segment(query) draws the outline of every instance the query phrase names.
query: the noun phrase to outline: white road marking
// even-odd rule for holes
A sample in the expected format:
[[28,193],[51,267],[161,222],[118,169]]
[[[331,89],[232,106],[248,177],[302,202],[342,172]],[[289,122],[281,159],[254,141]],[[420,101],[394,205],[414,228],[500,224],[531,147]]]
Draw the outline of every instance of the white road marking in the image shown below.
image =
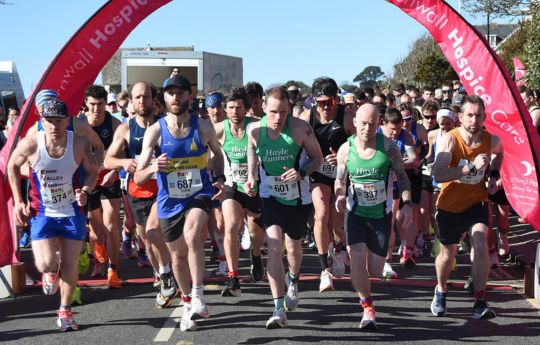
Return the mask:
[[163,326],[159,331],[153,341],[156,342],[168,342],[174,331],[174,330],[178,328],[178,324],[183,313],[183,306],[177,306],[172,312],[169,318],[165,322]]

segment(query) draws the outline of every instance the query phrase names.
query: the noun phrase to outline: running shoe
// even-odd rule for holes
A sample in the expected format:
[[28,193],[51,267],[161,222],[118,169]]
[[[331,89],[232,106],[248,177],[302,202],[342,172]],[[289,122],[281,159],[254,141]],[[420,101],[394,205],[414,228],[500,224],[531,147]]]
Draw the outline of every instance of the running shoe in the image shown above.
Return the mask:
[[265,270],[262,258],[262,255],[257,256],[253,255],[253,253],[251,250],[250,255],[251,261],[251,265],[250,272],[253,280],[256,281],[260,281],[262,280],[264,276]]
[[132,259],[136,256],[133,255],[133,249],[132,245],[131,236],[127,236],[124,231],[123,233],[122,231],[122,236],[123,238],[121,248],[123,256],[127,259]]
[[334,290],[333,282],[332,281],[332,277],[331,273],[327,270],[323,270],[321,273],[320,278],[320,282],[319,291],[322,292],[330,291]]
[[467,235],[466,237],[459,241],[459,248],[458,253],[462,254],[465,253],[469,253],[471,252],[471,248],[470,239]]
[[430,308],[433,315],[438,316],[444,316],[446,313],[446,293],[439,292],[436,285],[434,292],[434,296]]
[[287,287],[287,291],[285,296],[284,297],[284,301],[285,307],[287,311],[291,311],[295,310],[298,306],[299,301],[298,292],[298,286],[297,281],[292,281],[288,272],[285,276],[285,282]]
[[274,329],[285,328],[289,325],[288,324],[286,313],[284,309],[280,308],[281,309],[274,310],[272,317],[270,317],[266,324],[266,328],[269,329]]
[[464,284],[464,289],[468,291],[471,294],[475,293],[474,292],[474,285],[472,276],[469,276],[467,280]]
[[154,276],[153,287],[157,289],[160,289],[161,285],[160,279],[161,279],[159,274],[157,274],[154,270]]
[[417,264],[416,263],[413,256],[413,252],[410,248],[406,247],[404,247],[400,258],[400,264],[407,268],[411,268],[415,266]]
[[117,270],[115,270],[109,267],[107,276],[108,284],[109,288],[112,288],[117,289],[121,287],[121,282],[118,276]]
[[486,302],[482,299],[477,299],[473,307],[473,318],[476,319],[490,319],[496,317],[496,313],[492,310],[489,307]]
[[161,291],[157,293],[156,298],[155,304],[156,308],[161,309],[167,308],[168,307],[172,304],[173,300],[173,298],[169,298],[162,295]]
[[331,265],[332,269],[332,275],[338,278],[343,277],[345,274],[345,265],[341,256],[339,252],[335,249],[333,245],[329,248],[328,257],[328,262],[330,267]]
[[350,261],[350,257],[348,251],[345,249],[341,249],[340,254],[340,255],[345,266],[350,266],[351,262]]
[[244,229],[241,239],[241,249],[242,251],[246,251],[250,249],[251,247],[251,237],[249,232],[247,226],[245,226]]
[[54,273],[47,272],[42,274],[42,287],[44,294],[49,295],[53,295],[58,291],[59,287],[59,273],[58,271]]
[[424,240],[422,250],[422,256],[425,258],[430,258],[432,253],[433,247],[433,243],[431,239],[427,240]]
[[104,243],[95,243],[94,248],[94,257],[97,262],[102,263],[106,263],[108,260],[107,249]]
[[19,247],[22,248],[26,248],[30,247],[30,237],[27,229],[21,229],[21,234],[19,242]]
[[209,316],[209,312],[208,307],[205,301],[200,297],[194,296],[196,297],[192,297],[191,304],[191,315],[190,319],[195,320],[201,318],[208,318]]
[[384,279],[396,279],[398,278],[398,274],[394,271],[391,265],[387,262],[386,261],[383,268],[382,277]]
[[60,310],[59,309],[58,314],[57,324],[61,332],[72,331],[77,331],[79,328],[78,324],[77,324],[73,318],[73,314],[71,311],[65,310]]
[[151,267],[151,264],[145,250],[143,249],[142,249],[138,251],[137,262],[137,266],[140,268]]
[[374,307],[368,307],[364,309],[364,310],[361,322],[360,321],[359,328],[361,329],[368,330],[372,330],[377,329],[377,327],[375,319],[375,311]]
[[214,276],[228,276],[228,266],[226,261],[224,259],[223,261],[219,261],[219,263],[218,267],[213,273]]
[[232,277],[230,278],[229,278],[224,289],[222,290],[221,295],[223,297],[240,297],[241,295],[241,291],[240,282],[238,277]]
[[190,331],[194,331],[197,329],[197,325],[196,321],[192,320],[191,319],[191,304],[189,303],[184,303],[183,308],[183,313],[179,324],[180,330],[181,332]]
[[93,270],[91,274],[91,277],[103,277],[105,276],[105,272],[106,264],[97,262],[95,262],[93,268]]
[[499,250],[498,252],[500,256],[507,256],[509,253],[509,246],[508,235],[506,234],[502,234],[499,230],[498,235],[498,244]]
[[172,299],[176,297],[177,295],[177,291],[173,273],[172,274],[172,271],[168,273],[164,273],[160,275],[160,294],[166,298]]

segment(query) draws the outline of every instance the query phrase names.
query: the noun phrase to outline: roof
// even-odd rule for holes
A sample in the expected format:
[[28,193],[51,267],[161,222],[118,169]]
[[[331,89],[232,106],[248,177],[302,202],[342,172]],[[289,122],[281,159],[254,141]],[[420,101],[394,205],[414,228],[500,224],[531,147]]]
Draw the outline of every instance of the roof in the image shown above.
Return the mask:
[[[505,38],[514,32],[517,27],[518,29],[519,25],[517,24],[503,24],[491,23],[490,26],[490,35],[495,35],[503,39]],[[479,31],[484,35],[487,35],[487,25],[477,25],[476,28]]]

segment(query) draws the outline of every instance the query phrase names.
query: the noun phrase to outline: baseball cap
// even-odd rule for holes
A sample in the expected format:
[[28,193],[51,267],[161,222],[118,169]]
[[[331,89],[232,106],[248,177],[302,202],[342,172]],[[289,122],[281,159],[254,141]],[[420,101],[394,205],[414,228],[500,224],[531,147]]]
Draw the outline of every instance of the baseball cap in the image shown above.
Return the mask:
[[191,84],[188,79],[181,75],[177,74],[172,77],[164,81],[163,86],[164,90],[166,90],[171,87],[177,87],[183,90],[189,91],[191,94]]
[[44,89],[40,91],[36,95],[35,99],[35,103],[36,107],[42,107],[48,100],[52,99],[56,99],[59,97],[58,96],[57,92],[51,89]]
[[308,96],[305,100],[304,103],[304,107],[307,109],[311,109],[313,106],[315,102],[314,103],[314,98],[312,96]]
[[214,92],[207,96],[205,100],[205,107],[208,108],[222,107],[223,99],[223,94],[219,92]]
[[43,105],[43,109],[41,115],[42,117],[47,118],[65,118],[68,116],[68,112],[67,107],[65,103],[57,99],[52,99],[48,101],[46,101]]
[[446,117],[452,120],[453,121],[455,121],[455,116],[454,112],[449,109],[445,108],[441,108],[443,109],[439,109],[436,116],[437,116],[437,121],[439,121],[444,117]]
[[355,102],[355,98],[354,94],[350,93],[347,93],[344,97],[344,103],[347,104],[354,104]]
[[117,101],[117,95],[114,93],[109,93],[107,97],[107,104],[116,103]]

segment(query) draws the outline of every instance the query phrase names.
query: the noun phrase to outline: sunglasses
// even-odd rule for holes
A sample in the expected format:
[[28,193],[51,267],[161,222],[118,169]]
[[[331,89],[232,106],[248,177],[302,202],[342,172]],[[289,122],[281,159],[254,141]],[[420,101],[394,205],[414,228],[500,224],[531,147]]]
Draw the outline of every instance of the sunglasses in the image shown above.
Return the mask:
[[404,121],[408,122],[412,121],[412,117],[406,117],[408,118],[403,118]]
[[436,119],[436,115],[431,115],[433,116],[423,116],[424,119],[429,120],[434,120]]
[[336,102],[335,98],[331,98],[327,100],[316,100],[318,107],[323,108],[327,107],[329,108],[335,105],[336,103]]
[[450,93],[451,90],[442,90],[442,93]]

